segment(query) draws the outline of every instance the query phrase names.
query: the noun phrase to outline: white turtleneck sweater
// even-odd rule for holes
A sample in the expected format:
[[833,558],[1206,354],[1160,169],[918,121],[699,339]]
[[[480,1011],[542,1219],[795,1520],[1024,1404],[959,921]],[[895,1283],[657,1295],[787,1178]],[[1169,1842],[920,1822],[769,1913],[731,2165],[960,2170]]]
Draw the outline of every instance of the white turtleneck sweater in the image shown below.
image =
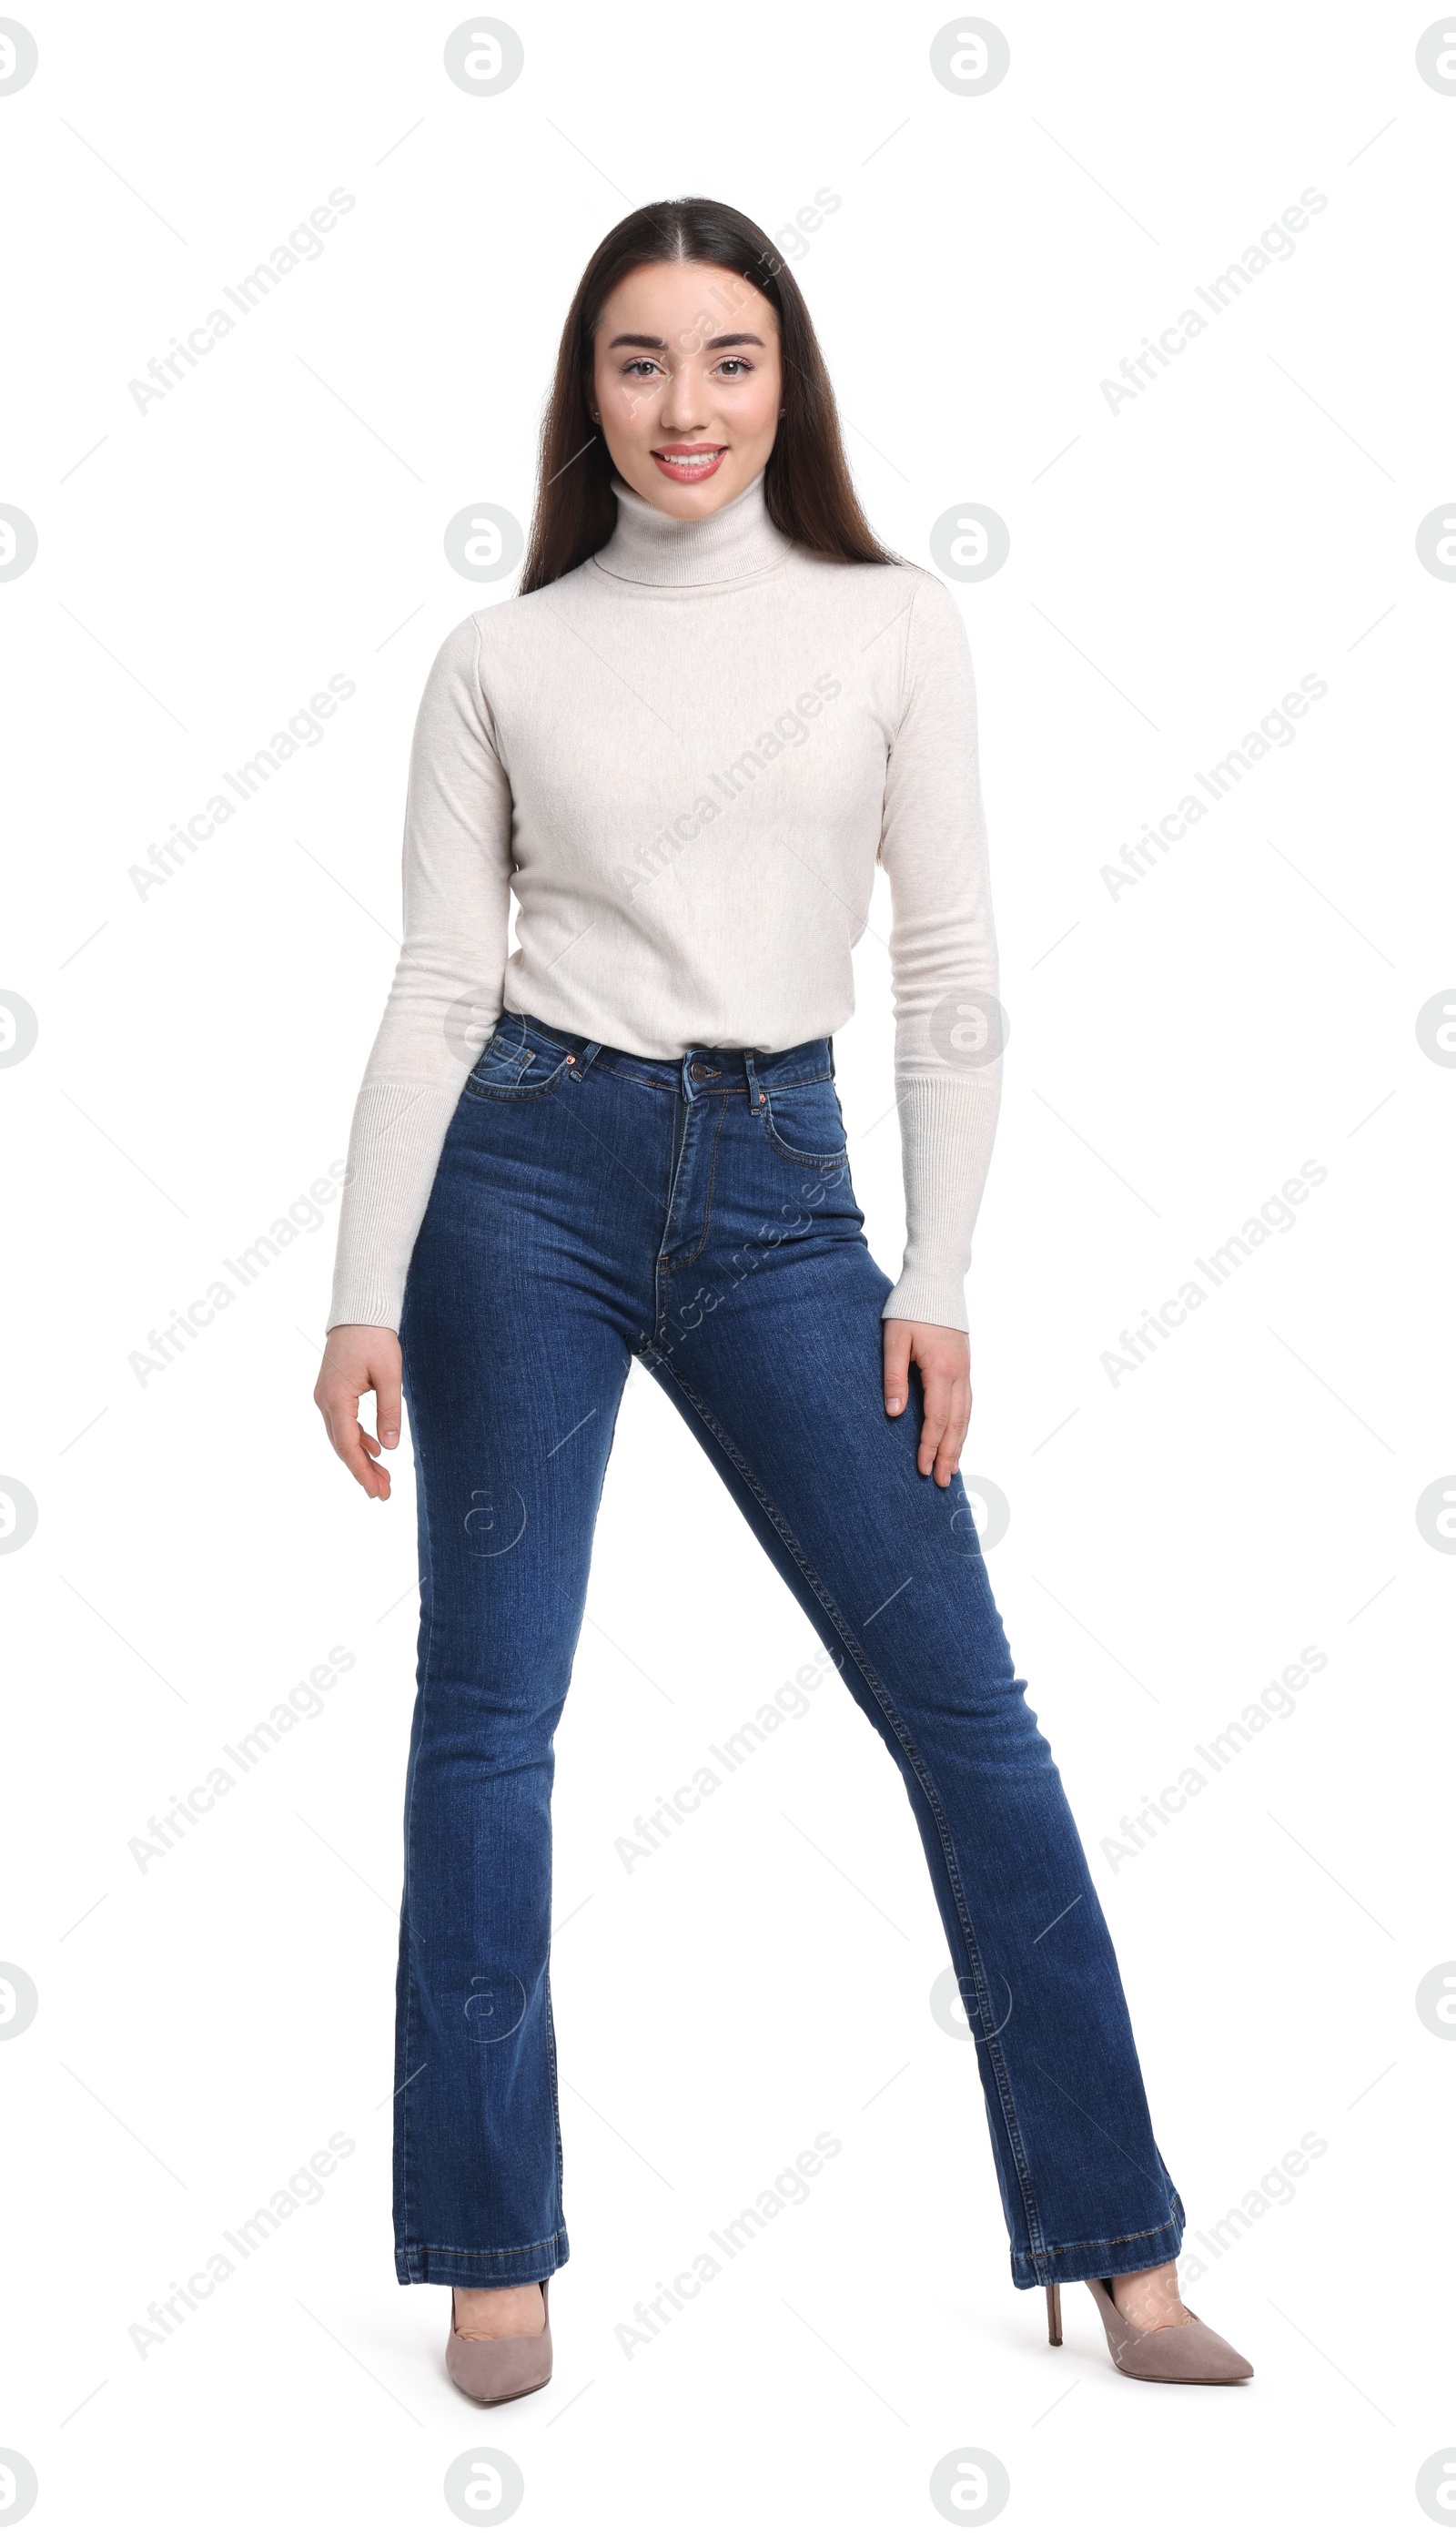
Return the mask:
[[[716,513],[694,524],[675,519],[617,482],[617,527],[602,552],[551,586],[471,615],[444,641],[428,679],[414,736],[404,837],[404,944],[354,1116],[329,1323],[398,1324],[409,1260],[461,1085],[503,1009],[532,1015],[577,1037],[667,1060],[697,1046],[781,1050],[840,1030],[853,1011],[851,951],[865,928],[877,861],[890,877],[897,1089],[907,1208],[906,1257],[883,1315],[967,1328],[963,1283],[999,1107],[997,965],[977,766],[975,699],[968,648],[956,605],[938,579],[913,566],[829,563],[796,547],[769,522],[760,478]],[[511,893],[518,899],[518,951],[507,957]]]

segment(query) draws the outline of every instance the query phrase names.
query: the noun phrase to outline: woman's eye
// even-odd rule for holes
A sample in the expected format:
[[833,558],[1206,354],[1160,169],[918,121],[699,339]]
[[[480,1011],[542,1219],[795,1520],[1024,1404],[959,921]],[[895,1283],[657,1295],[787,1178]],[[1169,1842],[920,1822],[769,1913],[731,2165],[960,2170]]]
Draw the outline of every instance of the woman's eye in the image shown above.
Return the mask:
[[744,358],[726,358],[719,368],[723,374],[735,377],[748,373],[752,367]]
[[642,377],[654,371],[657,367],[647,358],[637,358],[623,366],[623,377]]

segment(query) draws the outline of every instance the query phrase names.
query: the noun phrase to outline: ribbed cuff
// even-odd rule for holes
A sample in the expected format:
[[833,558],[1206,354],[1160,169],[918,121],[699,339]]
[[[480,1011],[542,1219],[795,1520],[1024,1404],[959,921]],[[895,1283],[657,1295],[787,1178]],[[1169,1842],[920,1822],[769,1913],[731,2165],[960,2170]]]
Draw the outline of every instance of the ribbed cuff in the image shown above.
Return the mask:
[[934,1323],[969,1333],[969,1322],[962,1281],[949,1282],[905,1269],[882,1310],[882,1319],[895,1318],[921,1323]]
[[330,1309],[326,1332],[344,1324],[362,1324],[387,1328],[398,1334],[403,1301],[385,1293],[357,1292],[346,1290],[336,1290]]

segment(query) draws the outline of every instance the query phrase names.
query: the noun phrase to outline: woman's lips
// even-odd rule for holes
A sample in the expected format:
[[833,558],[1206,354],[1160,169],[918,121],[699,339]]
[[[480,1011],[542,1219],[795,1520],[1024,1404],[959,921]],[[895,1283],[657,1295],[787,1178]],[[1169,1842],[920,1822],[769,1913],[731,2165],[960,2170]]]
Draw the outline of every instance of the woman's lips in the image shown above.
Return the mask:
[[665,476],[682,483],[698,482],[712,476],[726,455],[726,446],[667,446],[652,451],[653,461]]

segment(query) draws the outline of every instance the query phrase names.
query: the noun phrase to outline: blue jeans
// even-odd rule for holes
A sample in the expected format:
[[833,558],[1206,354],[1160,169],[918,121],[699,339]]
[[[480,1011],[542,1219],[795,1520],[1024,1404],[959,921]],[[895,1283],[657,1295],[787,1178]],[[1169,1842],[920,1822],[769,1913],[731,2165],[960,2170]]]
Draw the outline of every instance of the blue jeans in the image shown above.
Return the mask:
[[1057,1769],[1013,1666],[960,1477],[943,1489],[917,1471],[920,1389],[897,1421],[883,1412],[881,1312],[892,1285],[870,1256],[850,1184],[829,1042],[768,1054],[701,1047],[679,1061],[642,1059],[508,1013],[464,1085],[410,1265],[400,1335],[418,1481],[422,1615],[405,1816],[406,1861],[398,1987],[395,2216],[398,2278],[476,2288],[547,2277],[568,2257],[549,1974],[553,1743],[582,1624],[595,1523],[624,1379],[635,1354],[681,1412],[900,1769],[919,1827],[979,2063],[1017,2287],[1138,2270],[1178,2253],[1183,2210],[1155,2144],[1116,1960]]

